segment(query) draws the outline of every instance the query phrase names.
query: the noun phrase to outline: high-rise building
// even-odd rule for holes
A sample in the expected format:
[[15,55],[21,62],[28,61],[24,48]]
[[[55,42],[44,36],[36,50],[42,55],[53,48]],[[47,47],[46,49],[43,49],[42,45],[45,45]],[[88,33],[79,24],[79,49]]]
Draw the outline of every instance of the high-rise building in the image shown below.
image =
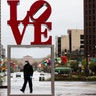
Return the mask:
[[95,56],[96,58],[96,0],[84,0],[84,52],[85,58],[87,56],[94,57]]

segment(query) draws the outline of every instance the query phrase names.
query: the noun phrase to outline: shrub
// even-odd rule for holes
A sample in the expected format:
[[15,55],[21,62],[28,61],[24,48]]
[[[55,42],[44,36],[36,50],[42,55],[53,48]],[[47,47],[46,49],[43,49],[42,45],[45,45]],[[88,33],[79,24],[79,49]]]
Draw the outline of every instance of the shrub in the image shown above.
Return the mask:
[[55,74],[55,80],[58,81],[96,81],[96,76],[87,76],[89,77],[78,75],[66,76],[65,76],[61,74],[57,74],[56,76]]
[[2,81],[2,76],[0,76],[0,86],[2,85],[3,79]]
[[85,78],[87,79],[85,80],[90,81],[96,81],[96,76],[90,76]]

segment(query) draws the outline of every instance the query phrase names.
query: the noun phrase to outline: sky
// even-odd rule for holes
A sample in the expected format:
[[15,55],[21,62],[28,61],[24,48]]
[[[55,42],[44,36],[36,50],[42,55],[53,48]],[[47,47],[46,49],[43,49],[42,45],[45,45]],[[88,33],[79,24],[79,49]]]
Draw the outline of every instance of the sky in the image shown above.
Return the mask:
[[[55,45],[55,36],[67,35],[67,30],[70,29],[83,29],[83,0],[44,0],[46,1],[51,5],[52,11],[52,12],[49,19],[46,21],[51,22],[52,22],[52,29],[49,33],[48,31],[48,36],[52,36],[52,44]],[[1,0],[1,35],[1,42],[6,50],[6,54],[7,52],[7,45],[16,45],[15,39],[14,39],[11,28],[10,27],[7,23],[7,22],[10,18],[10,13],[9,6],[7,2],[7,0]],[[30,51],[27,52],[29,53],[26,53],[27,51],[26,49],[16,48],[14,49],[13,49],[11,53],[13,57],[21,57],[25,55],[33,55],[34,53],[34,57],[38,57],[37,58],[40,56],[41,57],[45,56],[45,55],[50,53],[50,52],[49,48],[41,50],[41,48],[39,52],[35,50],[38,50],[38,48],[34,49],[34,51],[31,47]],[[20,0],[20,2],[17,8],[17,19],[20,20],[24,19],[25,15],[26,17],[26,12],[28,11],[30,7],[36,0]],[[26,30],[22,43],[22,45],[30,45],[30,43],[33,39],[34,41],[34,28],[32,26],[28,26],[26,29]],[[45,41],[47,40],[42,35],[42,40]],[[23,27],[21,24],[20,27],[19,25],[21,31]],[[26,50],[26,52],[25,51],[23,50]],[[18,55],[17,53],[18,51]],[[42,53],[43,51],[43,55]],[[40,16],[40,13],[39,14]],[[38,14],[37,15],[38,17]]]

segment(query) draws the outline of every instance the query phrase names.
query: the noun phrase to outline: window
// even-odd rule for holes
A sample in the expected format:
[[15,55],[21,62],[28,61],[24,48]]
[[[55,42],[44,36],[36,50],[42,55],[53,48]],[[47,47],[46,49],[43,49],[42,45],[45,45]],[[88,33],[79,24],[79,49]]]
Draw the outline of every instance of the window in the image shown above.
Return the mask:
[[93,32],[95,32],[96,30],[95,28],[93,28]]
[[91,14],[91,10],[89,10],[89,16]]
[[95,41],[96,40],[93,40],[93,44],[96,44]]
[[[87,10],[85,11],[86,15],[88,14],[88,11]],[[86,17],[87,19],[87,15]]]
[[91,4],[89,4],[89,8],[91,8]]
[[95,22],[93,22],[93,26],[95,26]]
[[93,20],[95,20],[95,16],[93,16]]
[[80,35],[80,39],[84,39],[84,35]]
[[95,5],[93,1],[93,8],[95,8]]
[[89,16],[89,20],[91,20],[91,16]]
[[80,41],[81,44],[84,44],[84,41]]
[[95,14],[95,9],[93,9],[93,14]]
[[91,26],[91,22],[89,22],[89,26]]
[[89,40],[89,45],[91,45],[91,40]]
[[89,0],[90,3],[92,0]]

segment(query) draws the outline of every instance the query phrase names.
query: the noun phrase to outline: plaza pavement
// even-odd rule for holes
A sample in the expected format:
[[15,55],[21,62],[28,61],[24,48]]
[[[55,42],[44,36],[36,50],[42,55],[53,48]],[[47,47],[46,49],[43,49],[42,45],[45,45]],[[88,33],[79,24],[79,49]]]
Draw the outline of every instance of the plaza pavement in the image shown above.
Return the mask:
[[[71,82],[67,81],[55,81],[55,96],[96,96],[96,81],[94,82],[78,82],[72,81],[74,82],[69,81]],[[38,75],[39,76],[36,72],[35,78],[33,75],[33,81],[32,79],[33,83],[33,93],[30,93],[33,94],[51,94],[51,82],[49,81],[39,81]],[[12,78],[11,81],[11,92],[10,94],[31,94],[29,93],[29,86],[27,85],[25,92],[26,93],[22,93],[20,90],[23,84],[23,78]],[[7,96],[7,90],[8,89],[0,88],[0,96]],[[6,78],[4,83],[3,84],[3,85],[7,85],[7,78]],[[49,78],[48,74],[47,75]]]
[[[55,96],[96,96],[96,82],[69,82],[65,81],[67,82],[55,82]],[[30,94],[40,94],[46,93],[47,94],[51,93],[50,88],[51,90],[50,86],[50,82],[33,82],[34,84],[33,91],[34,92]],[[25,94],[27,93],[28,95],[29,93],[30,95],[28,85],[25,92],[25,93],[24,93],[20,92],[20,90],[21,86],[19,84],[18,86],[13,84],[14,85],[10,87],[12,87],[11,89],[11,93],[14,94]],[[7,96],[7,89],[0,89],[0,96]],[[15,82],[16,84],[16,81]]]

